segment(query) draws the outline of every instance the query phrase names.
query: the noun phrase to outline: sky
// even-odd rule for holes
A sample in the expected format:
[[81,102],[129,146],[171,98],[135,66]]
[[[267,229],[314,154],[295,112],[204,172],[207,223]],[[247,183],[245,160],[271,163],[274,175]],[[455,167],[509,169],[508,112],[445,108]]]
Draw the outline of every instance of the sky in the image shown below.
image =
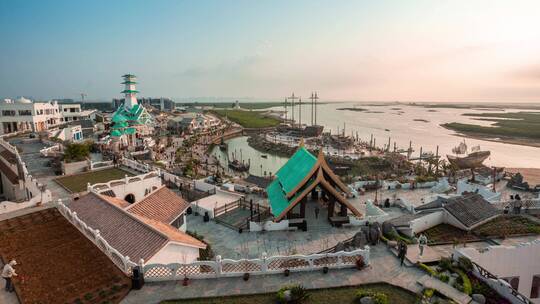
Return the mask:
[[84,1],[0,0],[0,97],[26,96],[39,99],[62,98],[80,99],[80,93],[86,93],[89,100],[106,100],[121,97],[121,74],[132,73],[138,76],[138,88],[142,96],[182,98],[210,97],[223,98],[251,98],[259,100],[282,100],[293,92],[306,97],[316,90],[322,100],[331,101],[540,102],[540,1],[500,0],[398,0],[392,1],[330,0],[184,1],[146,0]]

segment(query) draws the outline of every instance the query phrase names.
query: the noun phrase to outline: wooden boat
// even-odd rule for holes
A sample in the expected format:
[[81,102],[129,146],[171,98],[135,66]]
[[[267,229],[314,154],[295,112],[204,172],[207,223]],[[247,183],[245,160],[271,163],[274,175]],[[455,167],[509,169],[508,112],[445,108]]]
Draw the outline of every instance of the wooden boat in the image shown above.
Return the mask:
[[490,156],[490,151],[481,151],[480,146],[473,147],[471,150],[472,152],[467,154],[467,145],[463,141],[459,146],[455,147],[452,151],[457,155],[447,155],[448,161],[452,164],[456,166],[460,169],[470,169],[475,168],[481,166],[484,161]]
[[241,162],[235,159],[235,160],[229,162],[228,164],[229,168],[235,171],[241,172],[245,172],[249,171],[250,165],[249,163],[247,164]]
[[262,154],[261,157],[266,159],[268,156],[266,154]]

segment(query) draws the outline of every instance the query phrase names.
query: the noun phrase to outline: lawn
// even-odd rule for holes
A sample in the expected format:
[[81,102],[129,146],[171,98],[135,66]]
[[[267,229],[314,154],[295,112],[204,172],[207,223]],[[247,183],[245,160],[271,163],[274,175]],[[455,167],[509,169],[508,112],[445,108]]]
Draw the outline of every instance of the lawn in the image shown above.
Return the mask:
[[232,121],[237,123],[246,128],[260,128],[273,127],[279,125],[280,120],[271,117],[267,117],[263,116],[260,112],[255,111],[235,110],[213,110],[213,112],[222,117],[227,117]]
[[55,179],[55,181],[73,193],[77,193],[79,192],[86,191],[88,183],[93,184],[107,182],[113,180],[120,179],[125,177],[125,175],[132,176],[133,174],[123,170],[116,168],[110,168],[106,169],[69,176],[66,176]]
[[60,214],[56,207],[5,220],[0,222],[0,255],[4,261],[15,257],[18,264],[15,267],[18,276],[14,278],[15,289],[21,303],[40,303],[45,304],[52,303],[119,303],[129,291],[131,286],[131,281],[123,272],[114,265],[112,261]]
[[427,230],[423,232],[426,236],[430,245],[454,243],[456,241],[460,243],[467,242],[475,241],[479,239],[479,238],[472,234],[470,234],[451,225],[445,224],[441,224]]
[[[304,303],[309,304],[325,304],[329,303],[342,304],[355,303],[355,293],[360,289],[364,290],[368,289],[373,291],[385,293],[388,297],[389,303],[410,304],[417,302],[417,295],[411,292],[398,287],[382,283],[373,284],[349,287],[344,287],[325,289],[309,290],[309,299]],[[211,298],[204,298],[185,300],[175,300],[162,302],[162,304],[171,304],[175,303],[182,304],[208,304],[212,303],[219,304],[250,304],[254,303],[261,304],[276,304],[275,293],[269,294],[261,294],[242,296],[221,297]]]
[[493,220],[474,229],[473,232],[482,236],[487,237],[505,237],[521,235],[528,234],[540,234],[540,225],[525,218],[520,216],[514,215],[508,216],[501,216]]

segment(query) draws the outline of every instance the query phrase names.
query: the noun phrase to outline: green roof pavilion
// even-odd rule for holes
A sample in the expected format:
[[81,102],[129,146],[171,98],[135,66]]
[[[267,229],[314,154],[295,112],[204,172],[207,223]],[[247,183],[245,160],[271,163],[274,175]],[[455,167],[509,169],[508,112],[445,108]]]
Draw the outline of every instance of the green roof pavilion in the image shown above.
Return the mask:
[[286,164],[277,171],[275,179],[266,189],[271,210],[276,222],[286,218],[296,217],[292,214],[294,207],[300,204],[300,218],[305,217],[305,205],[307,202],[307,197],[311,193],[313,198],[318,186],[323,191],[322,200],[328,199],[328,217],[330,221],[334,216],[334,209],[339,205],[338,217],[346,217],[349,209],[356,216],[360,217],[362,214],[353,206],[348,201],[342,193],[350,194],[348,187],[334,174],[326,162],[322,150],[317,157],[312,154],[304,147],[302,142],[299,148],[287,162]]

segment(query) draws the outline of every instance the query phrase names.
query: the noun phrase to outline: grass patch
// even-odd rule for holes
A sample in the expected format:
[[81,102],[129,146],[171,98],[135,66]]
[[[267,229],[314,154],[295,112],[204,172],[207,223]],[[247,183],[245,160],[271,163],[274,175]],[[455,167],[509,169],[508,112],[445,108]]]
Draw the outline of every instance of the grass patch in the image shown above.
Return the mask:
[[280,120],[271,117],[267,117],[263,116],[260,112],[255,111],[233,110],[214,110],[211,111],[222,117],[227,117],[232,121],[237,123],[246,128],[260,128],[273,127],[279,125]]
[[133,174],[123,170],[116,168],[110,168],[101,170],[74,175],[57,178],[55,181],[70,191],[74,193],[86,191],[88,182],[91,184],[108,182],[109,181],[124,178],[126,174],[129,176],[133,176]]
[[[357,303],[355,297],[359,291],[369,290],[370,292],[381,293],[387,295],[389,303],[411,304],[417,302],[417,296],[413,293],[398,287],[382,283],[380,284],[370,284],[358,286],[334,288],[326,289],[308,290],[309,298],[305,303],[321,304],[334,303],[344,303],[342,304]],[[272,304],[276,303],[276,293],[269,293],[267,294],[261,294],[242,296],[221,297],[211,298],[203,298],[184,300],[175,300],[161,302],[164,304],[171,304],[175,303],[182,304],[208,304],[212,303],[219,304],[250,304],[254,303],[263,304],[267,303]]]
[[509,216],[501,216],[493,220],[474,229],[473,232],[485,237],[507,237],[515,235],[532,234],[540,234],[540,225],[524,217],[516,215],[511,215]]
[[516,113],[482,113],[476,114],[472,113],[462,114],[465,116],[471,116],[476,117],[482,120],[492,121],[495,123],[491,126],[483,126],[471,124],[455,123],[457,122],[442,124],[443,127],[462,133],[471,133],[490,136],[495,136],[515,138],[515,137],[539,140],[540,138],[540,113],[532,112],[518,112]]
[[460,243],[474,241],[479,239],[477,237],[451,225],[445,224],[440,224],[429,229],[423,232],[426,236],[430,245],[441,244],[456,243]]

